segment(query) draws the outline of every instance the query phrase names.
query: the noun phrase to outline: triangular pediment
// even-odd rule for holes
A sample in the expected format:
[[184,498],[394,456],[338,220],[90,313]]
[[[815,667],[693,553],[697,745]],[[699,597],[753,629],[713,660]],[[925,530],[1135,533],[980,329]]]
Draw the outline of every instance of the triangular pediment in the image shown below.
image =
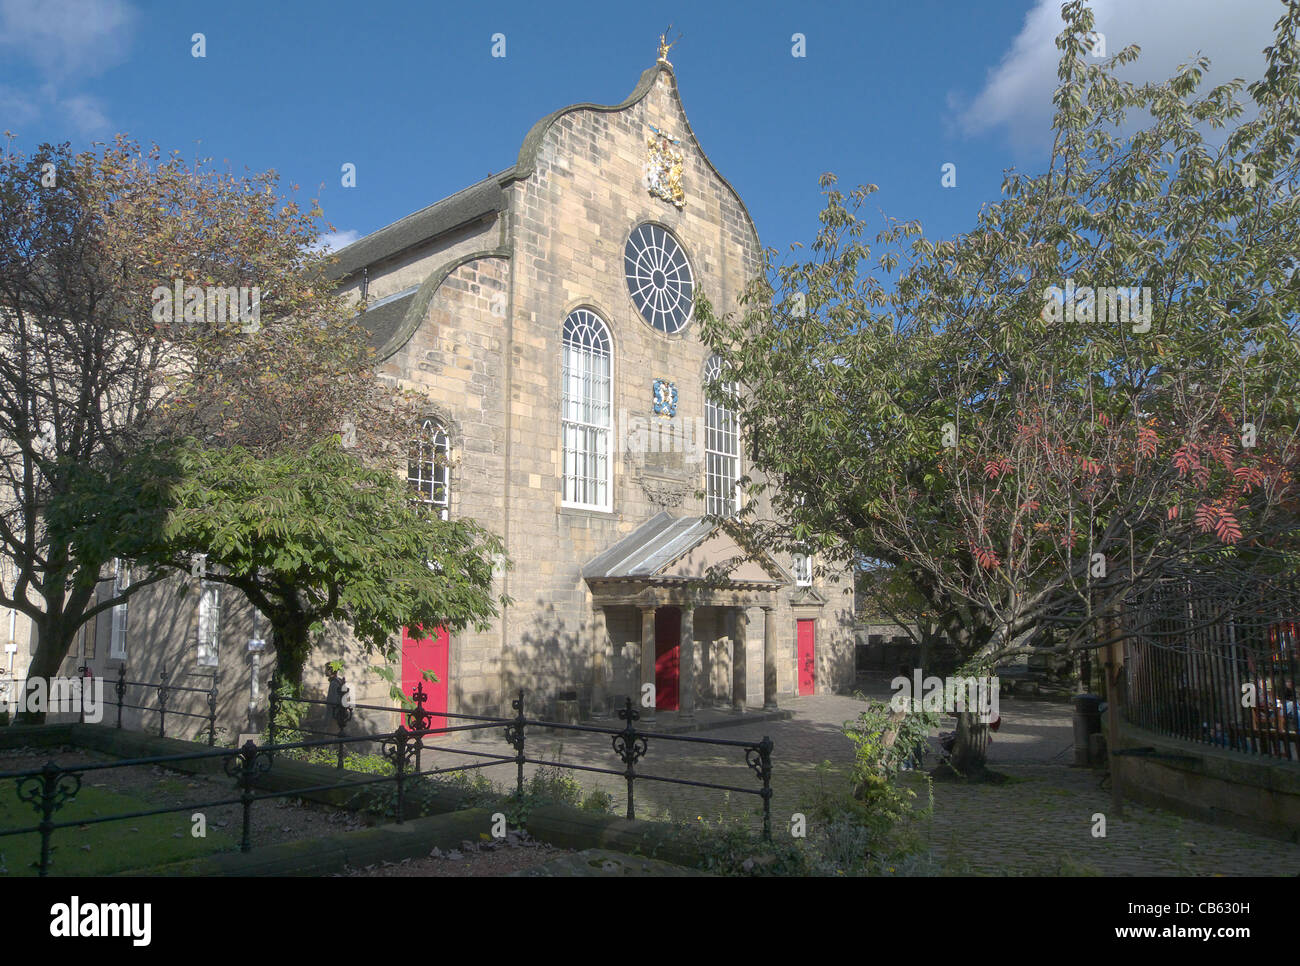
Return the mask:
[[713,567],[724,568],[729,583],[779,586],[791,583],[793,578],[765,552],[759,559],[749,559],[736,540],[705,517],[674,517],[663,511],[600,554],[584,567],[583,574],[589,580],[625,580],[704,581]]
[[660,569],[658,576],[681,579],[704,579],[713,567],[721,568],[733,583],[787,583],[791,579],[765,552],[760,559],[747,559],[744,551],[734,539],[720,529],[714,529],[676,559]]

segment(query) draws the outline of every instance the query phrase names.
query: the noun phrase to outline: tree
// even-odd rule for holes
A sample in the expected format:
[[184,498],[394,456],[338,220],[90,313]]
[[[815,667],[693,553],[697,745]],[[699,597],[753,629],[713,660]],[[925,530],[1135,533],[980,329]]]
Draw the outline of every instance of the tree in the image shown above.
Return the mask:
[[492,588],[494,571],[505,564],[501,542],[470,520],[445,521],[411,498],[407,484],[385,468],[368,468],[333,437],[306,450],[287,449],[263,458],[240,446],[212,448],[191,441],[176,449],[160,478],[168,480],[168,516],[155,544],[136,548],[137,558],[159,567],[189,568],[192,553],[205,552],[207,578],[236,587],[270,621],[279,677],[296,693],[317,633],[327,621],[345,621],[366,651],[378,651],[387,660],[394,660],[393,631],[402,625],[460,629],[473,624],[482,627],[497,613]]
[[[39,642],[28,673],[39,678],[55,675],[80,625],[125,596],[95,602],[96,587],[106,563],[155,534],[165,510],[145,488],[158,481],[136,457],[156,445],[193,436],[215,444],[238,443],[263,456],[281,447],[305,447],[353,423],[358,453],[382,457],[386,441],[401,439],[402,400],[378,381],[353,307],[337,297],[326,276],[327,258],[310,250],[318,231],[319,208],[303,211],[277,194],[274,172],[237,178],[201,160],[191,165],[120,140],[74,156],[67,146],[43,146],[30,158],[8,148],[0,154],[0,551],[11,563],[0,582],[0,603],[25,613],[35,625]],[[126,593],[136,593],[164,573],[143,574]]]
[[[898,568],[938,617],[972,673],[987,672],[1051,626],[1058,651],[1106,644],[1115,608],[1140,588],[1227,546],[1283,546],[1295,522],[1297,299],[1296,135],[1300,130],[1299,9],[1288,4],[1278,23],[1265,78],[1249,87],[1258,114],[1210,145],[1205,137],[1241,115],[1240,80],[1198,93],[1207,61],[1197,60],[1164,84],[1128,85],[1115,72],[1139,55],[1132,46],[1099,65],[1086,62],[1092,14],[1080,1],[1064,4],[1052,156],[1044,175],[1006,177],[1001,202],[983,208],[974,229],[951,240],[928,241],[917,224],[887,220],[874,261],[859,211],[874,185],[844,194],[824,175],[827,203],[809,259],[768,267],[744,295],[740,316],[721,317],[702,304],[703,330],[738,390],[713,390],[742,412],[758,473],[778,486],[771,519],[747,518],[755,543],[771,546],[818,540],[827,557],[878,559]],[[964,713],[954,759],[963,770],[982,768],[982,728]],[[1128,134],[1135,111],[1150,113],[1151,126]]]

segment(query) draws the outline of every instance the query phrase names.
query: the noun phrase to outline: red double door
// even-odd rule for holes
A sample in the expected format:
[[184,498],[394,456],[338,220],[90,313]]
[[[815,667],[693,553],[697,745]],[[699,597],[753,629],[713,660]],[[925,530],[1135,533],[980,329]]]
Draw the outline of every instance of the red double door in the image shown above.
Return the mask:
[[[424,705],[427,711],[446,713],[447,709],[449,668],[449,635],[445,628],[438,628],[432,636],[419,637],[423,628],[402,628],[402,691],[409,698],[417,686],[422,685],[427,698]],[[445,726],[446,718],[436,717],[430,721],[429,727],[437,728]],[[425,680],[424,671],[432,671],[437,677],[436,683]]]

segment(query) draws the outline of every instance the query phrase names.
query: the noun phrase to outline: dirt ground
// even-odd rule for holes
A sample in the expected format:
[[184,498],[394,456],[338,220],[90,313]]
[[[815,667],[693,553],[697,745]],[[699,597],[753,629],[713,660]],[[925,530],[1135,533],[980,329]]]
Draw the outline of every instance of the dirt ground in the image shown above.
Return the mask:
[[361,869],[350,869],[341,875],[352,877],[482,877],[505,876],[544,864],[560,856],[572,854],[572,850],[559,849],[532,839],[524,832],[511,831],[505,840],[476,843],[464,840],[459,849],[444,851],[436,848],[426,857],[369,866]]

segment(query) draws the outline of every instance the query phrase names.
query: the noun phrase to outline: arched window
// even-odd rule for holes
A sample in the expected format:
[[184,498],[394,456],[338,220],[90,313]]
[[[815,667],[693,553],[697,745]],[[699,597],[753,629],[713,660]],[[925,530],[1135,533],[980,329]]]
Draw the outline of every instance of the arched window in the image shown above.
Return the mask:
[[591,311],[578,308],[566,318],[563,329],[562,394],[563,505],[601,510],[611,510],[612,374],[611,339],[607,325]]
[[[730,516],[738,510],[738,482],[740,474],[740,449],[738,419],[734,413],[708,396],[707,388],[718,382],[722,374],[722,360],[716,355],[709,358],[705,366],[704,381],[706,389],[706,513],[718,516]],[[734,384],[722,384],[725,390],[734,390]]]
[[441,425],[432,419],[427,419],[422,423],[419,434],[412,444],[408,468],[408,480],[418,499],[433,509],[445,521],[449,516],[449,471],[447,462],[449,451],[449,442],[447,434]]

